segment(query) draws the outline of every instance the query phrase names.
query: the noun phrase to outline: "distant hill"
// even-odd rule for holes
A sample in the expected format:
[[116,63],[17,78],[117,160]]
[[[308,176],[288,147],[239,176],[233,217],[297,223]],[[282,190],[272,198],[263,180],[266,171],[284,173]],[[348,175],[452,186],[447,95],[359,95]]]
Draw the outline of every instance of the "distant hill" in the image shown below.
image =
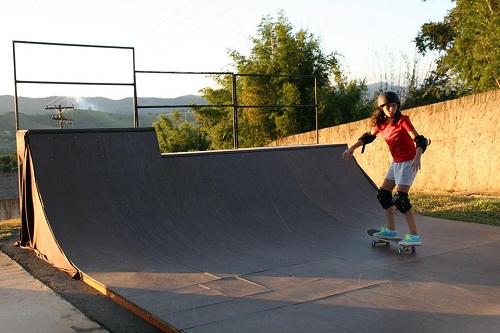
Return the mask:
[[[132,97],[119,100],[113,100],[101,97],[85,97],[78,100],[75,110],[67,113],[68,118],[73,119],[73,124],[66,124],[64,128],[122,128],[133,127],[133,112]],[[52,113],[44,109],[47,104],[51,106],[60,104],[64,106],[73,104],[74,100],[68,101],[61,97],[52,96],[41,98],[32,98],[20,97],[19,102],[19,123],[21,129],[41,129],[58,128],[58,123],[50,118]],[[13,110],[13,96],[3,94],[0,98],[0,154],[15,152],[15,118]],[[139,98],[139,105],[187,105],[194,104],[203,105],[208,103],[201,96],[189,95],[170,99],[154,98]],[[185,112],[188,108],[166,108],[162,109],[145,109],[139,110],[139,122],[141,127],[150,127],[160,114],[168,114],[176,111]],[[185,114],[188,121],[192,121],[192,114]]]
[[[73,124],[66,124],[63,128],[128,128],[133,127],[133,118],[132,114],[128,115],[113,113],[99,112],[88,110],[80,110],[67,114],[73,120]],[[15,151],[15,119],[13,111],[8,113],[0,114],[0,154],[7,154]],[[50,114],[40,114],[28,115],[21,113],[19,121],[21,129],[50,129],[58,128],[57,122],[51,119]],[[159,114],[150,113],[148,114],[143,114],[139,117],[140,127],[149,127],[157,118]]]
[[[42,114],[48,114],[44,108],[48,103],[50,106],[61,105],[65,106],[75,104],[76,109],[85,110],[89,110],[116,114],[133,115],[133,101],[131,97],[117,100],[110,99],[102,97],[81,97],[76,100],[62,96],[48,96],[50,97],[37,98],[19,97],[19,112],[29,115]],[[208,103],[203,97],[195,95],[187,95],[174,98],[138,98],[138,104],[143,106],[164,105],[189,105],[193,104],[200,105],[204,105]],[[0,114],[4,114],[9,112],[13,112],[14,108],[13,96],[9,95],[0,95]],[[172,108],[160,109],[152,108],[150,109],[144,109],[142,113],[168,113],[172,112]],[[187,108],[179,108],[177,110],[183,111]]]

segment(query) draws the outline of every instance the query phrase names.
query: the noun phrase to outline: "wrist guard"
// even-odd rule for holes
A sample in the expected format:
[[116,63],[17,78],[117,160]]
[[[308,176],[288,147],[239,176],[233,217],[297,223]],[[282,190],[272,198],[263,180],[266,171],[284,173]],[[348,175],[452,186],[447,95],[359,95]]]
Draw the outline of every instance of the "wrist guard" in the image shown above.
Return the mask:
[[415,139],[416,147],[420,147],[422,149],[422,153],[424,153],[425,152],[427,147],[430,143],[431,142],[430,139],[425,138],[423,135],[419,135],[415,137]]
[[376,137],[376,135],[373,135],[368,132],[365,132],[359,139],[358,137],[358,142],[360,139],[363,143],[362,149],[361,153],[364,153],[365,147],[365,145],[370,143],[374,141]]

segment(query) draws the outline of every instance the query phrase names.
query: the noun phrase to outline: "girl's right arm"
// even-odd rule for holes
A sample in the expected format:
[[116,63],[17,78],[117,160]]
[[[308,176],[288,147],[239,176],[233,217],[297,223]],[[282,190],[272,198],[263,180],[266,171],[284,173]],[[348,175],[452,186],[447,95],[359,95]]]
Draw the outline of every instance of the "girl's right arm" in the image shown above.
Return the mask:
[[[350,159],[353,155],[354,151],[358,148],[366,144],[365,143],[360,137],[358,140],[358,141],[351,146],[346,149],[343,153],[343,159],[346,160]],[[375,127],[370,130],[369,135],[374,136],[376,136],[378,132]],[[364,134],[368,134],[368,131],[367,133]]]

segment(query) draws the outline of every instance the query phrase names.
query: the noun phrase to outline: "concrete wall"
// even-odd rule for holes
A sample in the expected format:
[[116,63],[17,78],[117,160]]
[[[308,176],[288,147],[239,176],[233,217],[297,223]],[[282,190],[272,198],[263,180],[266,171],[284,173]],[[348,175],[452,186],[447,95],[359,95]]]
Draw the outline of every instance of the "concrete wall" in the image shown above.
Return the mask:
[[0,171],[0,200],[3,199],[17,198],[18,196],[18,177],[17,173],[1,173]]
[[18,187],[18,177],[17,173],[0,173],[0,220],[6,220],[8,219],[19,218],[20,213],[19,210]]
[[6,220],[18,218],[20,217],[20,213],[19,200],[18,198],[14,198],[10,199],[0,199],[0,221],[2,220]]
[[[433,104],[404,111],[411,119],[418,132],[431,139],[432,143],[422,158],[422,168],[413,186],[414,190],[426,192],[456,192],[467,193],[500,194],[500,90],[496,90],[440,103]],[[356,159],[365,171],[377,184],[381,184],[391,159],[387,146],[382,138],[377,138],[374,143],[367,146],[363,155],[358,148],[355,154]],[[359,136],[370,128],[368,119],[320,130],[320,143],[343,143],[354,144]],[[316,142],[316,132],[314,131],[289,137],[279,140],[271,145],[289,145],[312,144]]]

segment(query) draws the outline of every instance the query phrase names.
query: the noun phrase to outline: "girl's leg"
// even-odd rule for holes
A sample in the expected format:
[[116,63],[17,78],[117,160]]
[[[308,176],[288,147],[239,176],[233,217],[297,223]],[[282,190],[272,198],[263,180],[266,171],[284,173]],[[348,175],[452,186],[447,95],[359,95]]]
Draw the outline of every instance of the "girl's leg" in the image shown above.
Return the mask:
[[[415,213],[412,207],[411,209],[404,214],[405,219],[408,225],[409,231],[410,233],[414,235],[418,235],[418,233],[416,223]],[[397,185],[397,186],[396,190],[402,192],[408,193],[410,189],[410,186],[406,185]]]
[[[387,227],[387,228],[391,230],[395,230],[396,229],[395,216],[396,210],[395,206],[392,206],[385,210],[386,215]],[[386,190],[392,192],[395,186],[396,185],[394,180],[391,180],[386,178],[383,183],[381,187]]]

